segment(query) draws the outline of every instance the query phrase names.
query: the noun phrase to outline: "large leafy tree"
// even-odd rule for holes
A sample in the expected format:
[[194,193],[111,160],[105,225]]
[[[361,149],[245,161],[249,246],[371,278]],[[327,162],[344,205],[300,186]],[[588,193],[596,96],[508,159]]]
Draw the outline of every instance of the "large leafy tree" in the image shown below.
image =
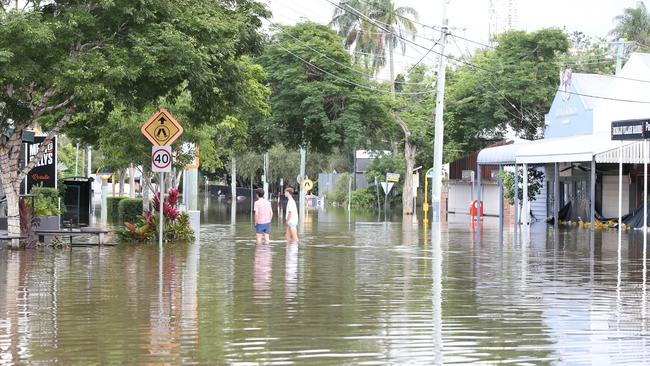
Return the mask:
[[265,9],[256,2],[245,0],[144,0],[136,2],[125,0],[95,2],[87,1],[56,0],[47,2],[29,1],[24,9],[18,10],[2,7],[0,13],[0,165],[2,185],[8,204],[9,235],[19,235],[18,210],[18,191],[21,180],[43,155],[46,143],[24,168],[19,165],[22,133],[39,124],[48,134],[48,140],[65,128],[85,141],[97,141],[102,129],[97,127],[111,122],[108,117],[116,106],[137,110],[142,110],[162,97],[170,104],[186,89],[191,97],[188,121],[217,122],[229,117],[242,103],[243,90],[248,87],[246,73],[240,62],[244,55],[257,53],[261,47],[259,15],[265,15]]
[[[334,15],[330,24],[337,29],[339,34],[343,37],[346,48],[358,51],[360,56],[356,56],[355,60],[363,60],[368,67],[375,73],[385,66],[386,60],[389,59],[389,66],[391,86],[391,92],[395,91],[394,51],[396,47],[401,47],[402,53],[405,53],[406,44],[404,40],[409,36],[414,37],[417,30],[412,20],[417,20],[418,15],[415,9],[407,6],[397,7],[393,0],[372,0],[368,1],[352,0],[341,1],[335,9]],[[359,15],[357,11],[363,15]]]
[[617,38],[624,38],[630,41],[634,41],[646,46],[650,37],[650,16],[643,1],[639,1],[636,7],[624,9],[623,13],[614,18],[615,28],[609,33]]
[[496,49],[484,50],[477,53],[470,61],[469,65],[464,65],[449,73],[448,86],[446,95],[445,128],[445,148],[446,160],[452,160],[469,152],[474,151],[502,138],[508,130],[513,130],[519,136],[531,139],[540,138],[544,124],[544,116],[551,104],[559,84],[558,76],[562,65],[559,61],[559,57],[567,52],[569,45],[569,40],[563,31],[556,29],[546,29],[531,33],[512,31],[504,33],[497,37]]
[[385,91],[370,84],[352,66],[350,56],[343,47],[341,38],[325,26],[310,22],[306,22],[289,27],[283,27],[275,34],[259,60],[267,72],[269,85],[272,91],[270,99],[272,114],[268,119],[254,127],[253,139],[267,148],[275,142],[280,142],[290,150],[302,146],[313,151],[328,152],[338,146],[368,147],[370,141],[387,117],[377,95]]
[[400,94],[391,104],[392,125],[387,128],[393,130],[399,126],[404,145],[404,156],[405,166],[404,182],[402,194],[403,215],[414,215],[413,199],[414,195],[412,175],[419,154],[422,149],[428,150],[433,155],[430,149],[425,149],[432,146],[434,126],[432,111],[435,105],[435,97],[434,88],[429,88],[429,92],[421,90],[423,85],[433,85],[435,80],[431,71],[427,67],[420,65],[411,68],[405,79],[408,83],[399,89],[405,94]]

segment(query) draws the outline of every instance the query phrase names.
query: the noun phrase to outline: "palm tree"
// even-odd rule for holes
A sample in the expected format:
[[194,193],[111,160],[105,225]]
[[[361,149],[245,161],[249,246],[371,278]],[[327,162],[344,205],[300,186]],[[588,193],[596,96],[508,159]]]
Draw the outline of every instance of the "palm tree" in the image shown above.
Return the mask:
[[623,14],[616,16],[614,19],[616,26],[610,33],[617,38],[623,38],[645,45],[650,38],[650,16],[644,3],[639,1],[635,8],[628,8],[624,9]]
[[[414,39],[416,31],[415,23],[407,16],[412,16],[417,22],[418,16],[417,11],[411,7],[395,7],[393,0],[340,0],[339,5],[335,10],[333,18],[329,25],[337,28],[338,32],[344,39],[346,48],[356,51],[355,60],[363,60],[364,64],[375,74],[385,65],[387,50],[390,70],[391,92],[395,93],[394,49],[400,45],[403,55],[406,49],[406,40],[407,33],[411,33],[411,38]],[[354,9],[365,16],[357,15]]]

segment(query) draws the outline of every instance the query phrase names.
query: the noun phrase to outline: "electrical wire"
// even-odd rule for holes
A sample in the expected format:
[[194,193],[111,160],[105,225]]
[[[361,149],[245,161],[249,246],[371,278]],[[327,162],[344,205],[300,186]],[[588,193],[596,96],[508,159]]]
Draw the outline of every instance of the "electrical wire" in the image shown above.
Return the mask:
[[[412,41],[411,41],[380,25],[374,20],[347,4],[344,4],[346,8],[339,5],[330,0],[325,0],[336,7],[365,19],[369,22],[385,32],[392,34],[395,37],[421,48],[427,49],[426,47]],[[494,71],[471,63],[467,61],[458,59],[449,55],[445,55],[439,52],[431,50],[431,52],[436,54],[449,60],[455,61],[471,67],[493,73]],[[626,102],[632,103],[636,102],[641,104],[650,103],[645,101],[634,101],[632,100],[604,97],[593,95],[584,95],[586,96],[598,99],[602,99]]]
[[441,34],[441,37],[437,40],[435,42],[429,49],[416,63],[411,66],[405,74],[407,75],[425,59],[429,54],[439,43],[443,36]]
[[[305,42],[292,35],[284,30],[281,25],[279,25],[267,18],[264,18],[271,24],[281,31],[285,35],[300,43],[312,51],[342,67],[346,68],[360,74],[361,75],[368,79],[372,79],[373,75],[369,75],[349,65],[344,64],[336,60],[317,50],[310,46]],[[429,85],[429,83],[412,83],[402,83],[400,84],[421,85]],[[377,80],[391,83],[392,82],[388,80]]]
[[[274,44],[279,48],[308,65],[336,79],[351,85],[365,89],[378,92],[387,93],[391,93],[390,91],[377,88],[357,83],[336,75],[330,72],[319,67],[299,56],[283,46],[279,44]],[[413,95],[430,94],[436,91],[420,91],[418,92],[395,92],[395,94],[402,95]]]

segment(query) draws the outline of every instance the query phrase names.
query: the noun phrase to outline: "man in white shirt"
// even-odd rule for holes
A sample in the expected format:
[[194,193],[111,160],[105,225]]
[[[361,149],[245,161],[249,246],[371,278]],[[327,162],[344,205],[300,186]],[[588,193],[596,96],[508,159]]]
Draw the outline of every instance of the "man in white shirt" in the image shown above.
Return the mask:
[[298,221],[298,211],[296,203],[293,197],[294,190],[290,187],[285,189],[284,194],[287,199],[286,214],[286,218],[287,228],[285,236],[286,240],[290,243],[297,243],[298,239],[297,229]]

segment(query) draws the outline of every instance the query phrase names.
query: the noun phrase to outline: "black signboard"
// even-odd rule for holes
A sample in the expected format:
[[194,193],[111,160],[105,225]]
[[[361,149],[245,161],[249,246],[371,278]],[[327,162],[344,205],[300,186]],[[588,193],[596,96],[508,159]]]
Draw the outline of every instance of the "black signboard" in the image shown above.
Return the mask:
[[[56,188],[57,184],[57,142],[55,137],[48,145],[42,158],[28,174],[26,179],[25,186],[26,192],[30,192],[33,186],[39,186]],[[26,144],[25,159],[25,164],[28,164],[32,157],[37,154],[41,144],[45,140],[46,136],[34,136],[34,143]]]
[[614,121],[611,125],[611,140],[642,140],[650,138],[650,119],[641,119],[637,120]]

